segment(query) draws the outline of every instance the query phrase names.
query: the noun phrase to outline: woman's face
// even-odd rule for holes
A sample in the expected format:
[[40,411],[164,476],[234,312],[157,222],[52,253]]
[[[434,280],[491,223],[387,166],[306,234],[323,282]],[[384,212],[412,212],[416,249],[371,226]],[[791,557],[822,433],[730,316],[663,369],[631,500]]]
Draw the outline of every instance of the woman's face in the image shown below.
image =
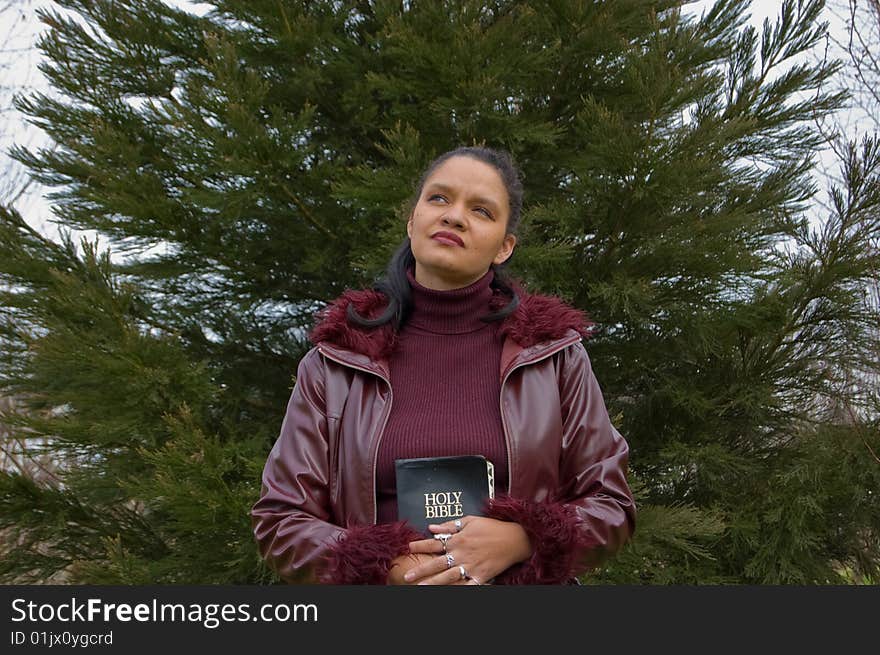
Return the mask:
[[468,156],[454,156],[438,166],[425,182],[420,196],[407,224],[407,230],[416,262],[414,279],[423,286],[439,290],[462,288],[471,284],[485,275],[492,263],[501,264],[512,255],[517,237],[506,233],[509,215],[508,195],[502,179],[493,166]]

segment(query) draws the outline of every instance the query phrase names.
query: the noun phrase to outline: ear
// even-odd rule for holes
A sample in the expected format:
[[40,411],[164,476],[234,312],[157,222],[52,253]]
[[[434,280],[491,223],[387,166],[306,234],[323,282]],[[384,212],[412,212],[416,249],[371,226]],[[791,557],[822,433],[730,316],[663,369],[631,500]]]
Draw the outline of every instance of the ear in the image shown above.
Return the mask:
[[412,235],[412,225],[414,216],[415,215],[411,212],[407,221],[407,225],[406,228],[408,237],[411,239]]
[[497,266],[503,263],[513,254],[517,239],[515,235],[511,234],[507,234],[504,239],[502,245],[493,261]]

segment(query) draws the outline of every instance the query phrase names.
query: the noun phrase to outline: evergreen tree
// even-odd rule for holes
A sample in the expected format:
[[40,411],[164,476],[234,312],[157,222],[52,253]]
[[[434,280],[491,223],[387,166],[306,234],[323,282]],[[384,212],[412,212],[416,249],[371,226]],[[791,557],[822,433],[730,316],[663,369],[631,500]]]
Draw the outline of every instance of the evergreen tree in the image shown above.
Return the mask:
[[[835,212],[820,231],[811,231],[804,215],[814,191],[808,175],[821,138],[810,121],[838,107],[842,96],[821,91],[836,66],[797,63],[822,38],[821,1],[784,2],[778,21],[759,32],[745,25],[746,0],[720,0],[699,18],[682,14],[677,2],[447,1],[426,3],[220,0],[201,18],[154,0],[60,0],[60,10],[45,13],[44,70],[59,95],[21,98],[18,105],[55,140],[57,150],[14,150],[38,181],[53,186],[56,218],[64,227],[95,231],[103,240],[55,243],[34,232],[12,207],[0,212],[1,389],[25,405],[1,418],[20,433],[41,436],[59,463],[55,485],[7,471],[0,476],[0,576],[7,581],[62,579],[90,583],[248,583],[273,580],[256,553],[247,511],[258,496],[261,467],[278,430],[315,311],[348,287],[370,286],[405,233],[402,211],[423,168],[435,155],[461,144],[482,143],[511,150],[526,174],[526,212],[511,270],[535,290],[559,294],[588,313],[598,325],[588,348],[613,419],[631,444],[631,474],[641,508],[635,540],[618,557],[586,580],[634,582],[837,582],[841,562],[875,573],[880,561],[878,492],[880,437],[866,392],[837,384],[859,361],[870,316],[860,301],[860,285],[876,271],[866,244],[877,229],[879,148],[872,141],[853,153]],[[843,423],[824,400],[860,396],[865,412]]]

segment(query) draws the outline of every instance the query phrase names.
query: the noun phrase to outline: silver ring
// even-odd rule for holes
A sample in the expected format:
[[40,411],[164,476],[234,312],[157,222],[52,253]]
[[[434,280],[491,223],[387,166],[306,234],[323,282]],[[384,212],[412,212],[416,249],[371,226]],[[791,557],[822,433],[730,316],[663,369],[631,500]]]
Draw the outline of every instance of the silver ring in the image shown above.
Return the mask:
[[463,565],[459,565],[460,579],[465,580],[465,579],[469,579],[470,577],[467,573],[464,566]]
[[461,519],[456,519],[454,522],[455,527],[458,533],[462,530],[462,523]]
[[453,566],[455,561],[453,555],[450,553],[446,553],[446,555],[447,569],[452,567]]
[[435,539],[441,541],[442,546],[445,553],[447,549],[447,543],[449,539],[452,535],[449,533],[439,533],[433,536]]

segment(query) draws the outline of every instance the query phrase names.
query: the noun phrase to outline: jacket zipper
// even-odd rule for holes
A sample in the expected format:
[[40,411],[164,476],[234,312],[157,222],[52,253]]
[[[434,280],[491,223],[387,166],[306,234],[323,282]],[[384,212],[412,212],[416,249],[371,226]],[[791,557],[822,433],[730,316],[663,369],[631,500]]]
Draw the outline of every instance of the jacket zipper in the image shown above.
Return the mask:
[[377,372],[343,361],[338,358],[331,355],[319,347],[318,350],[329,359],[338,363],[376,376],[383,380],[388,386],[388,402],[384,412],[382,423],[378,434],[375,451],[373,458],[371,475],[373,487],[373,524],[375,525],[377,521],[377,501],[376,476],[377,458],[382,437],[390,415],[390,411],[393,400],[393,394],[391,385],[389,380]]
[[539,362],[550,357],[571,345],[581,340],[581,337],[576,338],[572,337],[566,342],[561,343],[558,347],[551,350],[534,359],[524,361],[517,364],[508,369],[505,373],[502,380],[500,394],[500,405],[502,424],[507,449],[508,471],[508,494],[513,487],[513,478],[512,457],[510,443],[510,438],[505,418],[504,405],[504,385],[513,371],[519,368]]

